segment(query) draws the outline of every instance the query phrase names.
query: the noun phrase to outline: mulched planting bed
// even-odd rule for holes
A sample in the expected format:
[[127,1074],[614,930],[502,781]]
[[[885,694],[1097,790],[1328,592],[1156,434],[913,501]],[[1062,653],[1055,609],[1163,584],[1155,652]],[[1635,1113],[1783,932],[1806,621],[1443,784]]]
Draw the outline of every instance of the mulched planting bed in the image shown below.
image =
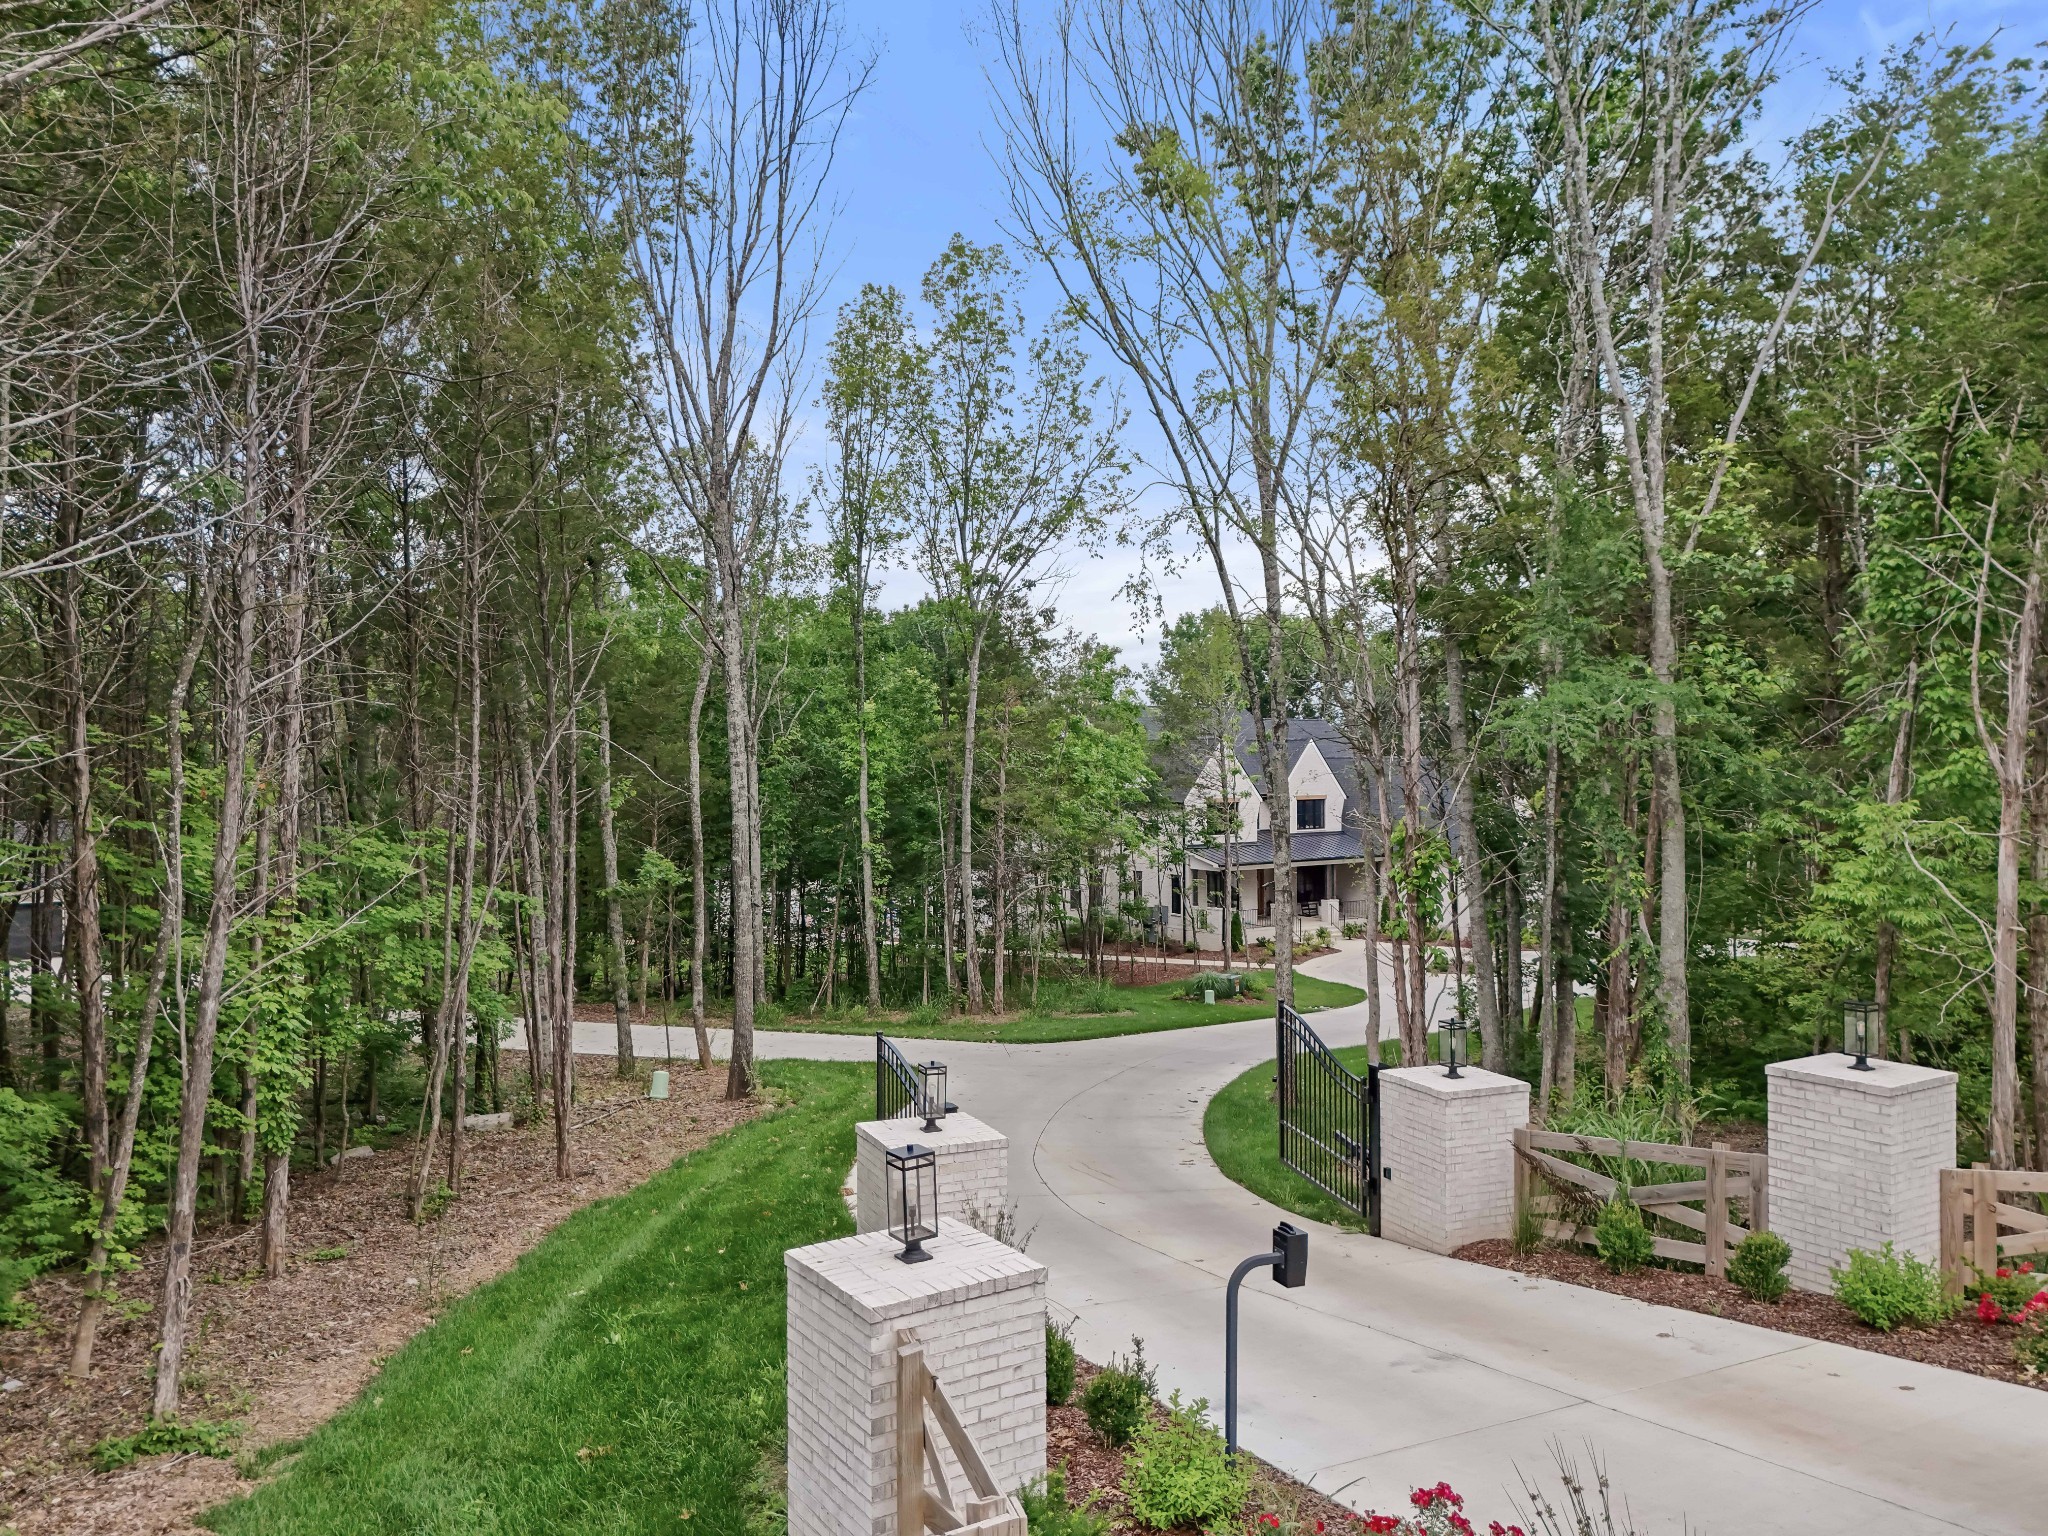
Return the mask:
[[[1089,1424],[1079,1404],[1082,1390],[1101,1367],[1078,1360],[1073,1398],[1068,1405],[1047,1407],[1047,1466],[1065,1466],[1069,1501],[1077,1507],[1094,1494],[1096,1512],[1109,1516],[1118,1532],[1151,1532],[1131,1518],[1121,1489],[1126,1451],[1110,1446]],[[1360,1516],[1350,1508],[1285,1475],[1247,1452],[1241,1452],[1254,1468],[1253,1498],[1245,1513],[1249,1529],[1261,1514],[1272,1512],[1314,1530],[1317,1520],[1326,1523],[1331,1534],[1358,1531]],[[1194,1527],[1186,1527],[1168,1536],[1201,1536]]]
[[2047,1390],[2048,1376],[2029,1376],[2012,1358],[2015,1329],[2009,1324],[1985,1324],[1967,1310],[1945,1323],[1928,1327],[1903,1327],[1886,1334],[1868,1326],[1832,1297],[1792,1291],[1776,1303],[1753,1300],[1732,1283],[1691,1271],[1651,1268],[1624,1275],[1613,1274],[1595,1254],[1553,1247],[1518,1255],[1504,1239],[1464,1245],[1452,1255],[1458,1259],[1632,1297],[1642,1301],[1706,1314]]
[[[466,1135],[464,1196],[417,1228],[404,1213],[411,1144],[403,1138],[367,1157],[294,1172],[288,1269],[277,1283],[259,1278],[254,1227],[203,1224],[195,1248],[193,1336],[185,1375],[186,1415],[240,1422],[244,1450],[300,1437],[349,1402],[383,1362],[455,1297],[508,1269],[563,1219],[590,1202],[624,1192],[767,1105],[724,1101],[725,1072],[673,1071],[669,1100],[648,1100],[645,1080],[617,1080],[607,1063],[581,1059],[572,1121],[570,1179],[556,1179],[552,1120]],[[0,1376],[22,1385],[0,1396],[0,1531],[30,1536],[148,1536],[192,1532],[189,1517],[248,1488],[232,1462],[190,1455],[151,1458],[110,1474],[94,1472],[87,1458],[105,1437],[132,1434],[146,1422],[162,1275],[161,1239],[143,1249],[141,1270],[121,1277],[120,1294],[149,1306],[132,1317],[109,1316],[99,1335],[93,1377],[75,1384],[62,1375],[79,1294],[77,1274],[45,1275],[25,1292],[42,1317],[35,1328],[0,1332]],[[506,1052],[503,1071],[508,1084],[525,1075],[524,1054]]]

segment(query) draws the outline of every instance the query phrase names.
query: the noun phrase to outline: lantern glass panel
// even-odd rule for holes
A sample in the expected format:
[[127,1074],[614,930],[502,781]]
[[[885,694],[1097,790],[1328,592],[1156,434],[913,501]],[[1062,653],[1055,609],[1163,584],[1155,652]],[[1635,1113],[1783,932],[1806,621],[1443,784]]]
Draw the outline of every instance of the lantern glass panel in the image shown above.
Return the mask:
[[1857,1058],[1856,1067],[1867,1069],[1867,1062],[1872,1046],[1877,1005],[1874,999],[1851,998],[1843,1004],[1844,1040],[1843,1052]]
[[1467,1038],[1470,1027],[1461,1019],[1454,1018],[1443,1025],[1444,1047],[1444,1059],[1448,1067],[1446,1075],[1453,1078],[1461,1076],[1461,1070],[1467,1061]]
[[950,1107],[948,1100],[948,1072],[945,1063],[936,1060],[919,1064],[920,1086],[918,1112],[923,1116],[925,1132],[935,1132]]
[[888,1204],[888,1233],[905,1247],[899,1257],[909,1263],[930,1257],[921,1244],[937,1234],[936,1156],[930,1149],[912,1144],[885,1151]]

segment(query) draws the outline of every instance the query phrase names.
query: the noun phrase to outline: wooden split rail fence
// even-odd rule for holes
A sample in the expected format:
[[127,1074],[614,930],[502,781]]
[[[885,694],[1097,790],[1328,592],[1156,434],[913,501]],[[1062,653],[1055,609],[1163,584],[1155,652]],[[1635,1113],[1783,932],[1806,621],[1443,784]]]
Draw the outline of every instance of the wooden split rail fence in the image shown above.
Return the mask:
[[2016,1204],[2020,1197],[2048,1195],[2048,1173],[1991,1169],[1981,1164],[1969,1169],[1943,1169],[1940,1174],[1940,1266],[1948,1293],[1959,1296],[1978,1271],[1988,1276],[2007,1261],[2048,1253],[2048,1216],[2035,1205]]
[[[986,1462],[925,1360],[922,1346],[899,1333],[897,1363],[896,1529],[900,1536],[1027,1536],[1027,1520],[1015,1496],[1002,1494]],[[928,1409],[968,1483],[967,1495],[956,1507],[936,1438],[929,1432]],[[927,1470],[935,1486],[926,1484]]]
[[[1718,1144],[1705,1148],[1668,1144],[1630,1142],[1521,1127],[1514,1132],[1517,1206],[1527,1203],[1542,1220],[1546,1238],[1590,1246],[1595,1244],[1594,1226],[1572,1219],[1566,1200],[1558,1194],[1542,1194],[1541,1181],[1588,1196],[1600,1205],[1623,1193],[1646,1214],[1700,1233],[1699,1242],[1654,1235],[1653,1252],[1669,1260],[1700,1264],[1711,1277],[1725,1278],[1728,1251],[1754,1231],[1768,1231],[1768,1159],[1765,1154],[1733,1152]],[[1645,1164],[1672,1164],[1702,1169],[1701,1179],[1624,1188],[1617,1179],[1561,1158],[1558,1153],[1607,1158]],[[1749,1220],[1745,1227],[1730,1217],[1730,1200],[1744,1201]]]

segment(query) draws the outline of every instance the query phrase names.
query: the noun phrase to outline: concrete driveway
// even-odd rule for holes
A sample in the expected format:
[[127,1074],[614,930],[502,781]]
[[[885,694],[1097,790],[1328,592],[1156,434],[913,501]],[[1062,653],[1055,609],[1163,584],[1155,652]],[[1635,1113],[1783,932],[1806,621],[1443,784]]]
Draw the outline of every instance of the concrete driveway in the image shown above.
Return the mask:
[[[1308,1286],[1282,1293],[1260,1275],[1245,1285],[1240,1435],[1249,1449],[1358,1508],[1404,1509],[1409,1488],[1448,1479],[1479,1526],[1511,1515],[1524,1474],[1555,1490],[1554,1453],[1602,1464],[1641,1536],[1685,1530],[1715,1536],[1912,1536],[1930,1532],[2035,1533],[2048,1492],[2048,1393],[1451,1260],[1313,1223]],[[1047,1046],[945,1045],[955,1100],[1012,1137],[1012,1192],[1032,1254],[1050,1265],[1055,1311],[1072,1318],[1081,1352],[1100,1361],[1141,1335],[1162,1386],[1221,1403],[1223,1284],[1238,1258],[1262,1249],[1282,1212],[1222,1177],[1203,1146],[1200,1119],[1210,1095],[1247,1067],[1272,1057],[1271,1025],[1254,1023]],[[863,1036],[763,1034],[761,1055],[870,1060],[873,1043]],[[1363,1040],[1364,1006],[1317,1014],[1315,1024],[1335,1044]],[[610,1025],[580,1026],[578,1050],[610,1054]],[[1340,953],[1313,968],[1348,980],[1358,957]],[[643,1030],[642,1049],[660,1054],[660,1030]]]

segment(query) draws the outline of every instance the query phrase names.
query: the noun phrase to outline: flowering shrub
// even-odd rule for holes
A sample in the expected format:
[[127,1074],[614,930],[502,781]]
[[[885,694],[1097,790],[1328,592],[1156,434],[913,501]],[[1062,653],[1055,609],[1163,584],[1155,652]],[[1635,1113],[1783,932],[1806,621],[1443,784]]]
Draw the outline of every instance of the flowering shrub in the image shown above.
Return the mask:
[[[1273,1513],[1261,1514],[1250,1523],[1249,1536],[1306,1536],[1310,1532],[1344,1536],[1478,1536],[1478,1530],[1463,1511],[1464,1500],[1445,1481],[1431,1487],[1414,1489],[1410,1496],[1412,1513],[1403,1515],[1368,1512],[1333,1528],[1321,1521],[1288,1521]],[[1487,1525],[1487,1536],[1528,1536],[1521,1526],[1492,1521]]]
[[2048,1311],[2048,1275],[2036,1274],[2030,1260],[2015,1267],[2001,1266],[1989,1277],[1979,1271],[1977,1281],[1970,1289],[1977,1298],[1976,1316],[1984,1323],[2025,1322]]

